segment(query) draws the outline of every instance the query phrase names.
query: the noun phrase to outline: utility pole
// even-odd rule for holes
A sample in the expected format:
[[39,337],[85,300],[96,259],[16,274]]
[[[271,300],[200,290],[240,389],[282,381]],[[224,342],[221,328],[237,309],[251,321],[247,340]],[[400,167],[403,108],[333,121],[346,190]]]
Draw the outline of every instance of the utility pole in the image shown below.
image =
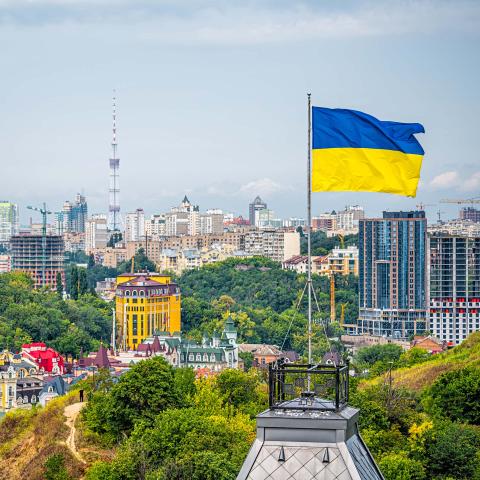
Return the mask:
[[38,207],[27,206],[27,208],[32,210],[37,211],[42,214],[42,287],[46,287],[46,253],[47,221],[47,215],[53,213],[47,210],[45,201],[42,207],[38,208]]

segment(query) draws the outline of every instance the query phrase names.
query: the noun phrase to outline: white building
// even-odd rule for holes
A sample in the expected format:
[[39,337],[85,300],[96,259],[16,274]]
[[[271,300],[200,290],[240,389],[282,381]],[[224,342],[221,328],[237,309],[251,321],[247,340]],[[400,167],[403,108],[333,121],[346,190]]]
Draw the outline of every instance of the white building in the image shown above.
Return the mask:
[[264,229],[251,231],[245,234],[245,252],[249,255],[253,255],[264,256],[276,261],[282,262],[296,255],[300,255],[300,234],[296,232],[277,230],[271,230]]
[[134,241],[140,241],[145,238],[145,215],[143,209],[139,208],[133,213],[127,213],[125,217],[125,242]]
[[98,249],[102,249],[106,247],[108,242],[107,221],[107,216],[103,214],[96,214],[86,221],[85,247],[85,251],[88,255],[94,251]]
[[18,207],[16,204],[6,201],[0,201],[0,244],[8,244],[10,237],[14,235],[18,235],[19,231],[19,220]]
[[157,239],[166,235],[166,220],[164,214],[154,214],[149,219],[145,221],[145,233],[153,239]]
[[336,216],[336,229],[345,234],[358,233],[359,221],[365,217],[364,209],[360,206],[357,205],[353,206],[346,206],[344,210],[337,213]]

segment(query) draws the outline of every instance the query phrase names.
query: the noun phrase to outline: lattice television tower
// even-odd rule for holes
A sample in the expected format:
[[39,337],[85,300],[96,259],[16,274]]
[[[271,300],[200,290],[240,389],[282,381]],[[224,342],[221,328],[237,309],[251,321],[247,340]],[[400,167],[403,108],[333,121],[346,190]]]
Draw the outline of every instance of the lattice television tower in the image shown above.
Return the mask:
[[117,142],[116,119],[116,99],[115,92],[114,90],[113,101],[113,111],[112,109],[113,123],[112,152],[112,156],[109,161],[110,173],[109,198],[109,215],[108,226],[111,231],[115,231],[120,230],[121,216],[120,218],[119,187],[119,166],[120,160],[117,156]]

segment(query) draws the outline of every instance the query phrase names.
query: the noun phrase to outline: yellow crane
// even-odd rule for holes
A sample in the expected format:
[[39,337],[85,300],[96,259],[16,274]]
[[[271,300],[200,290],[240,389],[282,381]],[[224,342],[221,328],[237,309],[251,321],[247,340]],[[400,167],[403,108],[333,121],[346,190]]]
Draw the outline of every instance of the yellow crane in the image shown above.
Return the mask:
[[347,303],[342,303],[341,305],[341,309],[340,326],[342,327],[344,326],[345,318],[345,308],[347,305]]
[[330,322],[334,322],[336,319],[335,296],[335,277],[333,272],[330,272]]
[[340,246],[343,250],[345,247],[344,235],[342,234],[338,234],[338,237],[340,242]]

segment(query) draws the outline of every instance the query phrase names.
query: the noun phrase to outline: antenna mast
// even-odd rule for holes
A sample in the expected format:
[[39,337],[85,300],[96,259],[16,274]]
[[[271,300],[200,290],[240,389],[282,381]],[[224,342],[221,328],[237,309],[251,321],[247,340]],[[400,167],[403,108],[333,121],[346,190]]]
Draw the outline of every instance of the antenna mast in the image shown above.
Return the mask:
[[119,164],[120,160],[117,156],[117,137],[116,114],[116,94],[114,89],[113,93],[112,104],[112,119],[113,123],[112,128],[112,156],[109,161],[110,173],[109,200],[109,229],[112,231],[118,231],[120,224],[119,183]]

